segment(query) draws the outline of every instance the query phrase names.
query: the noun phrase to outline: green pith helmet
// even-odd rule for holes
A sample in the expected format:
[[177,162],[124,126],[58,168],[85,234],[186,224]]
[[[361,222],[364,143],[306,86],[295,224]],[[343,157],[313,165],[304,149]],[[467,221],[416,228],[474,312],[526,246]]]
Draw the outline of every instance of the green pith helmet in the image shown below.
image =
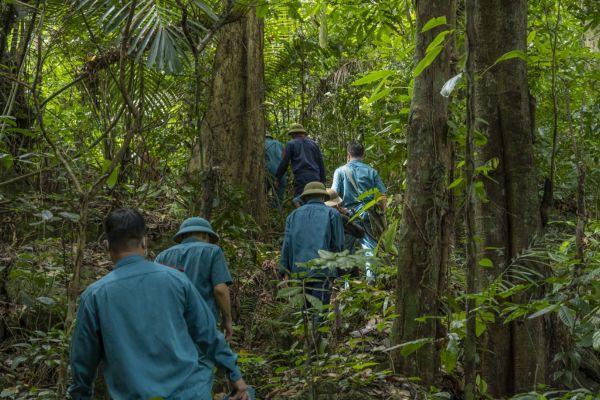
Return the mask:
[[219,237],[214,231],[210,223],[206,219],[198,217],[192,217],[183,221],[178,232],[174,235],[173,239],[176,243],[180,243],[184,234],[189,233],[207,233],[211,239],[211,242],[214,243],[218,242]]
[[296,133],[302,133],[306,134],[306,131],[302,125],[298,123],[293,123],[288,129],[288,134],[292,135]]
[[326,189],[325,185],[322,183],[317,181],[313,181],[305,185],[304,190],[300,197],[304,198],[305,196],[312,195],[322,195],[326,198],[329,199],[329,194]]

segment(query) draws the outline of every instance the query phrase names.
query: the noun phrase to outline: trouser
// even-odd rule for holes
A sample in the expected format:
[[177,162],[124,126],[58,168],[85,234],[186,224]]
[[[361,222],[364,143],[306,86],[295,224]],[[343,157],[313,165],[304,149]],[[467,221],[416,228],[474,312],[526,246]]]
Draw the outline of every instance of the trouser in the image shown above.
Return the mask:
[[[306,293],[316,298],[325,306],[330,304],[331,299],[332,287],[332,283],[330,278],[311,278],[305,283]],[[310,307],[309,303],[306,307]]]
[[284,175],[279,183],[279,185],[276,190],[274,184],[276,179],[274,175],[268,173],[267,180],[267,192],[273,192],[274,196],[270,204],[272,208],[281,208],[283,204],[284,197],[287,186],[288,180],[287,175]]
[[302,193],[306,184],[316,181],[320,181],[320,177],[308,176],[294,176],[294,197],[300,196]]

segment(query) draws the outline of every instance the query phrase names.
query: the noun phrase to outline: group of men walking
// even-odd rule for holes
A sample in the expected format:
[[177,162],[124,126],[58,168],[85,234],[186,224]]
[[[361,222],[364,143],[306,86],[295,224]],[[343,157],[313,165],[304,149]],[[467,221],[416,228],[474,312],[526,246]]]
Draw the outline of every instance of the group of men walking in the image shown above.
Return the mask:
[[[336,169],[333,176],[332,187],[325,189],[326,173],[322,154],[317,144],[306,136],[306,130],[299,124],[294,124],[287,130],[292,139],[284,146],[268,134],[265,146],[265,157],[269,174],[270,185],[274,190],[280,206],[284,200],[282,188],[286,183],[286,172],[290,163],[294,178],[294,203],[297,208],[287,217],[280,266],[281,275],[300,274],[311,278],[308,282],[309,293],[321,300],[324,304],[328,304],[331,296],[331,283],[338,273],[333,269],[324,269],[308,268],[302,264],[319,257],[319,250],[339,252],[345,249],[353,252],[358,241],[370,256],[377,243],[374,224],[378,220],[385,226],[385,219],[381,221],[372,217],[376,215],[385,215],[387,189],[381,180],[377,171],[364,162],[365,149],[362,144],[352,143],[347,146],[347,164]],[[366,211],[366,206],[376,195],[380,196],[379,200],[373,208]],[[369,281],[374,280],[374,274],[367,262],[366,275]],[[358,214],[357,222],[351,222],[350,216]]]
[[[160,253],[153,262],[148,261],[144,219],[135,209],[116,209],[111,212],[104,223],[109,255],[114,264],[112,271],[91,285],[82,293],[71,344],[70,362],[73,380],[68,392],[73,400],[92,400],[97,369],[101,366],[110,397],[116,399],[150,399],[211,400],[215,366],[225,371],[233,389],[227,398],[231,400],[248,400],[254,397],[254,390],[247,386],[236,363],[237,357],[228,344],[233,334],[229,287],[232,281],[223,251],[218,245],[219,237],[207,220],[198,217],[186,218],[173,238],[176,244]],[[306,136],[306,132],[300,124],[293,124],[288,131],[293,137],[285,146],[268,137],[265,146],[266,160],[279,208],[283,202],[287,180],[286,171],[290,163],[294,176],[294,202],[297,207],[287,218],[280,267],[282,275],[298,274],[306,276],[308,292],[325,304],[330,302],[332,279],[336,277],[337,271],[307,268],[304,264],[319,257],[319,250],[339,252],[345,249],[352,250],[358,239],[365,246],[374,246],[372,229],[362,209],[372,196],[362,199],[359,195],[376,187],[384,195],[386,189],[375,170],[363,162],[364,148],[360,143],[348,145],[348,163],[334,172],[332,188],[325,188],[326,175],[322,154],[317,144]],[[361,224],[350,222],[350,214],[360,215]]]

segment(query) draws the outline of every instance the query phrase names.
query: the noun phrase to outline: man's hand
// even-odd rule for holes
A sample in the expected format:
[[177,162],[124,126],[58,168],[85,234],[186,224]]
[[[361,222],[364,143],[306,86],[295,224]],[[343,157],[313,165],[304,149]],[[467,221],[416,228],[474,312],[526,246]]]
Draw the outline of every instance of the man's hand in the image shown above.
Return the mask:
[[230,396],[230,400],[249,400],[248,387],[243,378],[240,378],[240,379],[234,382],[232,382],[232,384],[234,391],[232,395]]
[[273,186],[276,191],[279,187],[279,181],[275,180],[273,182]]
[[226,341],[230,341],[233,335],[233,324],[231,320],[226,321],[224,319],[221,323],[221,329],[223,330],[225,338]]

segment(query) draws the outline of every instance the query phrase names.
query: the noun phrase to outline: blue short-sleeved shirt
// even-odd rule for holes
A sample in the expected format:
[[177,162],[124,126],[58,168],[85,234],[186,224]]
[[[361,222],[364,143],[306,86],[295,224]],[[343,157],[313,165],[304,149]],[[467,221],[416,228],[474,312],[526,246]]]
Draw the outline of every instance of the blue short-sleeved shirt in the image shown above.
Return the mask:
[[282,159],[278,167],[276,174],[276,179],[280,181],[286,171],[289,164],[291,165],[294,176],[296,182],[309,183],[307,182],[318,181],[325,183],[325,170],[323,158],[320,150],[317,144],[312,140],[306,137],[299,137],[287,142]]
[[[382,194],[387,192],[387,189],[380,178],[378,172],[373,168],[360,160],[355,159],[349,161],[346,165],[336,169],[333,179],[332,189],[336,191],[342,199],[342,205],[343,207],[355,210],[364,203],[366,203],[372,199],[372,196],[360,201],[356,199],[363,193],[376,187]],[[357,192],[352,184],[346,175],[345,168],[349,168],[356,184],[361,192]]]
[[230,285],[232,280],[224,254],[222,250],[219,246],[212,244],[203,242],[194,237],[188,237],[179,244],[172,247],[162,252],[156,257],[155,262],[165,265],[184,272],[189,278],[214,314],[215,320],[219,320],[219,315],[213,291],[215,286],[222,283]]
[[232,380],[240,379],[241,375],[236,363],[237,357],[218,330],[212,313],[187,277],[180,272],[146,260],[140,256],[129,256],[118,261],[111,272],[87,288],[81,296],[75,329],[72,336],[70,358],[73,380],[69,392],[74,400],[93,399],[93,385],[97,368],[102,360],[105,381],[112,399],[146,399],[156,397],[174,400],[211,399],[212,371],[199,363],[199,355],[204,356],[229,372]]
[[336,276],[336,271],[309,271],[304,267],[298,267],[296,263],[303,263],[319,257],[318,250],[325,250],[339,253],[344,247],[344,230],[342,220],[338,211],[317,200],[311,200],[294,211],[286,218],[285,233],[280,265],[280,272],[287,273],[308,272],[310,276]]

